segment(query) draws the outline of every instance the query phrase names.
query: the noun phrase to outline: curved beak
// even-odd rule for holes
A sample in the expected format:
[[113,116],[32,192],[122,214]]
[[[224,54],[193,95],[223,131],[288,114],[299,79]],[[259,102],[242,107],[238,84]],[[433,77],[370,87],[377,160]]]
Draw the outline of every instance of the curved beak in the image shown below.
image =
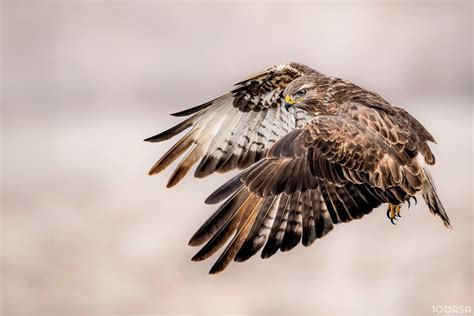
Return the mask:
[[284,105],[286,110],[288,111],[291,106],[295,103],[297,102],[288,95],[286,95],[284,101],[285,102]]

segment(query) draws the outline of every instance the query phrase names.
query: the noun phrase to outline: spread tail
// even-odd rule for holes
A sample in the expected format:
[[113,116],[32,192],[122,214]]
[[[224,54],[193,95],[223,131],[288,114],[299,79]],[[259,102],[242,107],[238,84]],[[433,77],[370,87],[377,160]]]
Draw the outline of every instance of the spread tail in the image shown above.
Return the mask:
[[424,168],[424,171],[426,178],[423,184],[423,188],[422,195],[432,214],[438,216],[442,219],[444,224],[447,229],[452,230],[452,227],[448,216],[439,198],[435,187],[434,182],[427,168]]

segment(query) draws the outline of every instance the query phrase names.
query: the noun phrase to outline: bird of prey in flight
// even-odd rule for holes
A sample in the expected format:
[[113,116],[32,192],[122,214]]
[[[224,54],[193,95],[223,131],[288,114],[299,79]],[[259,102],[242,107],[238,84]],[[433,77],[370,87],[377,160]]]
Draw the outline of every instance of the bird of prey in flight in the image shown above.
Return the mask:
[[161,142],[190,129],[149,171],[150,175],[159,173],[184,154],[166,187],[174,186],[198,163],[194,176],[200,179],[215,172],[222,173],[236,169],[243,170],[205,199],[208,204],[221,203],[220,207],[197,231],[188,243],[192,246],[203,246],[192,259],[198,261],[208,258],[221,248],[226,247],[211,269],[210,274],[222,271],[232,261],[244,261],[261,250],[261,258],[268,258],[279,250],[288,251],[299,243],[308,246],[331,231],[334,225],[361,218],[383,203],[388,203],[387,215],[392,223],[400,217],[401,204],[410,202],[420,190],[431,213],[440,217],[447,228],[452,226],[436,191],[428,166],[435,164],[435,158],[427,143],[435,139],[416,119],[403,109],[391,105],[379,95],[342,79],[327,76],[299,63],[290,63],[274,66],[236,84],[233,90],[211,101],[171,115],[188,118],[175,126],[144,141]]

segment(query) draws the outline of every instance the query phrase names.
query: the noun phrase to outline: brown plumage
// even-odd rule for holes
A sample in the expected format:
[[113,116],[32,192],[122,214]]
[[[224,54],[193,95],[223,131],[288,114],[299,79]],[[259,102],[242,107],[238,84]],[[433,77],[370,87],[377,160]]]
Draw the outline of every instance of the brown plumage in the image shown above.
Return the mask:
[[150,174],[158,173],[186,153],[168,182],[168,187],[176,185],[198,161],[195,177],[204,177],[213,173],[241,169],[246,169],[219,188],[207,198],[206,203],[224,203],[201,227],[190,240],[189,245],[203,247],[192,259],[198,261],[208,258],[221,248],[226,247],[209,273],[221,272],[231,261],[244,261],[260,251],[262,258],[268,258],[279,250],[288,251],[300,243],[308,246],[331,231],[335,224],[361,218],[383,203],[397,206],[408,201],[421,191],[430,211],[442,219],[446,227],[450,228],[450,221],[440,201],[426,166],[435,164],[435,158],[427,143],[435,140],[426,129],[405,110],[391,105],[377,94],[344,80],[326,76],[304,65],[292,63],[273,67],[238,83],[234,90],[214,100],[173,115],[191,116],[173,128],[147,139],[152,142],[163,141],[191,128],[150,170]]

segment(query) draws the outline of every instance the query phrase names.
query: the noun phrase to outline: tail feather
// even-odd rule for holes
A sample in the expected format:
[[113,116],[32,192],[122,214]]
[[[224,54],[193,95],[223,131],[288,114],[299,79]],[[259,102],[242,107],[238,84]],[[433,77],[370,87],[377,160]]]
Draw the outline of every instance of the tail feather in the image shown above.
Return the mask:
[[423,184],[423,188],[422,195],[425,201],[428,206],[430,211],[433,215],[438,216],[443,220],[444,225],[447,229],[452,230],[452,226],[451,225],[450,220],[440,200],[435,187],[434,182],[427,168],[424,168],[425,180]]

